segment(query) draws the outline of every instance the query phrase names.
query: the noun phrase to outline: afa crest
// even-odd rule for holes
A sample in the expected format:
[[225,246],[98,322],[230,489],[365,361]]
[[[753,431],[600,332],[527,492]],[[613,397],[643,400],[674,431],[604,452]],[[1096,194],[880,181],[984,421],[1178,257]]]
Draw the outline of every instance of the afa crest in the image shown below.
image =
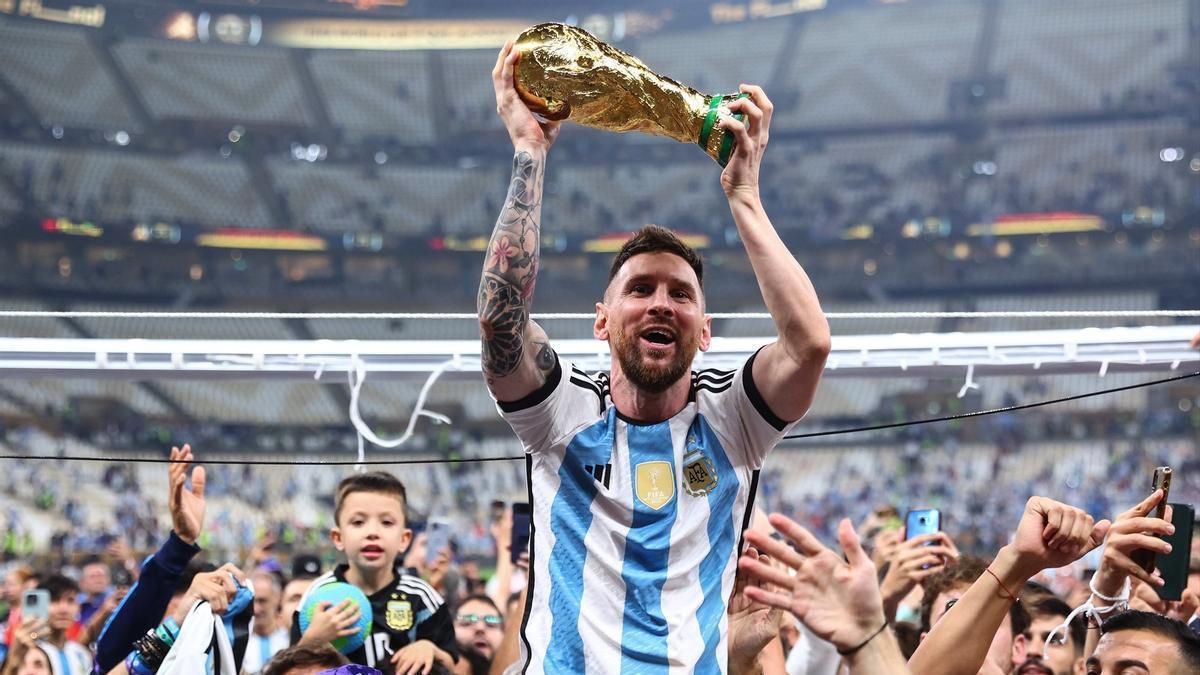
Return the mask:
[[388,626],[394,630],[405,631],[411,629],[414,623],[414,616],[411,602],[393,600],[388,602],[386,606],[385,621]]
[[635,493],[639,501],[654,510],[658,510],[671,501],[675,495],[673,468],[670,462],[664,461],[647,461],[637,465],[635,473]]
[[708,495],[717,486],[717,476],[713,462],[704,455],[696,440],[695,436],[691,435],[688,440],[687,453],[683,460],[683,487],[688,494],[696,497]]

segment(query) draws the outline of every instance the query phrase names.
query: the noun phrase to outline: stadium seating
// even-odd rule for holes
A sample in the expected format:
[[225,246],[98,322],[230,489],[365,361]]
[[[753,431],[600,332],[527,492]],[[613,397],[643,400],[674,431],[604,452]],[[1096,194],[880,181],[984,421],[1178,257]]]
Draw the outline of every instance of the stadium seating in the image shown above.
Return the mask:
[[1168,68],[1183,58],[1188,40],[1186,0],[1148,0],[1131,4],[1120,0],[1072,0],[1050,3],[1037,0],[1012,0],[1001,5],[992,70],[1006,78],[1004,96],[988,105],[990,115],[1004,116],[1153,107],[1169,97],[1171,77]]
[[350,137],[394,137],[403,145],[422,145],[435,142],[433,118],[437,113],[429,76],[430,68],[427,52],[317,52],[312,54],[309,61],[315,83],[327,107],[331,122]]
[[314,121],[304,99],[302,86],[285,50],[261,47],[243,47],[180,43],[147,38],[131,38],[120,42],[113,48],[115,57],[137,87],[141,98],[152,115],[159,119],[198,119],[243,124],[258,123],[308,125]]
[[3,64],[3,75],[23,96],[45,124],[108,130],[138,131],[141,127],[112,76],[101,64],[85,30],[81,29],[0,19],[0,60]]
[[777,76],[781,91],[778,98],[786,104],[776,110],[773,126],[784,129],[875,123],[919,122],[946,118],[949,108],[951,83],[968,75],[980,25],[980,3],[942,1],[884,7],[865,7],[811,16],[799,36],[794,57],[784,62]]
[[11,175],[22,175],[28,166],[32,183],[29,188],[36,202],[45,209],[38,215],[61,216],[112,223],[169,221],[200,224],[215,227],[270,227],[271,221],[265,206],[254,188],[245,165],[238,160],[223,160],[216,156],[186,154],[177,157],[153,156],[134,152],[67,149],[58,149],[51,146],[0,142],[0,162]]

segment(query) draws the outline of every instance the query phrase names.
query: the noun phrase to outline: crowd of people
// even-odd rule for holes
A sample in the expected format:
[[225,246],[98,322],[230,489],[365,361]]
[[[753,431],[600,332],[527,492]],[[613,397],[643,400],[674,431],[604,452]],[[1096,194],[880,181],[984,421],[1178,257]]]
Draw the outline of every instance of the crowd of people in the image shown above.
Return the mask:
[[[835,527],[841,552],[829,548],[792,516],[758,512],[748,532],[729,611],[729,673],[880,673],[1012,673],[1017,675],[1137,672],[1174,675],[1200,669],[1200,538],[1194,539],[1186,588],[1179,600],[1160,600],[1163,577],[1138,563],[1138,549],[1167,554],[1170,519],[1153,517],[1163,493],[1156,491],[1111,519],[1044,497],[1032,496],[1015,515],[1003,514],[1008,536],[990,558],[961,554],[953,530],[907,537],[896,510],[882,507],[856,525],[842,518]],[[499,673],[516,660],[528,562],[510,554],[513,523],[510,510],[497,510],[489,532],[495,554],[489,579],[474,565],[454,566],[450,546],[431,551],[432,533],[412,534],[407,521],[410,505],[401,479],[388,473],[350,473],[333,494],[335,526],[324,549],[336,550],[345,562],[329,568],[318,554],[279,555],[269,544],[255,547],[246,560],[214,560],[196,544],[212,514],[206,512],[206,473],[186,446],[170,453],[167,522],[155,553],[137,564],[111,548],[69,570],[35,569],[18,557],[4,566],[2,674],[155,673],[200,600],[219,615],[233,611],[252,616],[238,661],[240,673],[305,673],[353,662],[397,673]],[[329,646],[340,636],[356,634],[360,605],[320,603],[302,619],[300,609],[313,590],[340,581],[360,588],[373,610],[374,638],[345,654]],[[46,612],[27,606],[34,590],[45,591]]]

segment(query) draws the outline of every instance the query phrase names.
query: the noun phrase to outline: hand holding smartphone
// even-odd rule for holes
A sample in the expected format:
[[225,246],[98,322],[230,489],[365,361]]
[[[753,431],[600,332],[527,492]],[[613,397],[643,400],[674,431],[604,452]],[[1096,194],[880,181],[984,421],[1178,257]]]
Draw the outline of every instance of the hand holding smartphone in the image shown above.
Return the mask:
[[[1162,489],[1163,495],[1151,516],[1158,519],[1164,519],[1168,503],[1172,474],[1172,469],[1166,466],[1155,468],[1152,479],[1151,492]],[[1138,549],[1131,554],[1131,559],[1149,574],[1153,574],[1156,567],[1156,552],[1145,549]]]
[[[941,518],[939,509],[918,509],[909,511],[906,515],[904,540],[908,541],[921,535],[934,534],[941,531]],[[937,542],[928,542],[925,546],[932,546]],[[922,565],[922,569],[928,569],[931,565]]]

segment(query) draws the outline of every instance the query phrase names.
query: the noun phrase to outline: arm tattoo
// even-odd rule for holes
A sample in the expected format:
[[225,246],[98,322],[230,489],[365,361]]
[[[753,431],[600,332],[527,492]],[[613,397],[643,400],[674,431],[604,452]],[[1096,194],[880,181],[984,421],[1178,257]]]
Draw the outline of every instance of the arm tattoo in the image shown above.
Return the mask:
[[[521,361],[525,347],[523,340],[529,321],[530,308],[539,265],[540,216],[544,165],[523,150],[514,157],[512,176],[505,204],[497,221],[488,249],[477,300],[482,343],[482,366],[488,377],[505,377],[515,372]],[[545,359],[539,354],[539,365]]]

